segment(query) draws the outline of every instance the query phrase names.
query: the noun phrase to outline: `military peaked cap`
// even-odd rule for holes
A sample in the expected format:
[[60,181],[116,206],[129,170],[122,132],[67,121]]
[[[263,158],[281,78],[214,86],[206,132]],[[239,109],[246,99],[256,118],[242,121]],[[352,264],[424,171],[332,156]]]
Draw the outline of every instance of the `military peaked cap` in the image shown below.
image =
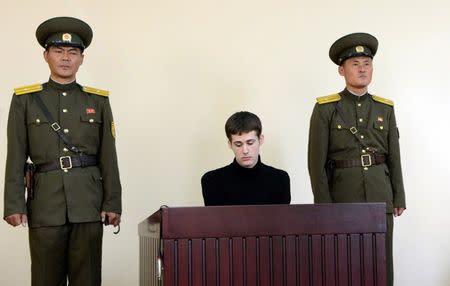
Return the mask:
[[378,40],[373,36],[367,33],[354,33],[342,37],[333,43],[334,44],[330,47],[329,54],[330,59],[337,65],[342,65],[345,60],[352,57],[365,56],[372,58],[374,57],[377,51],[378,45]]
[[40,45],[45,48],[52,46],[71,46],[80,48],[82,51],[90,45],[93,36],[93,32],[90,26],[83,21],[72,17],[55,17],[47,20],[40,24],[36,31],[36,37]]

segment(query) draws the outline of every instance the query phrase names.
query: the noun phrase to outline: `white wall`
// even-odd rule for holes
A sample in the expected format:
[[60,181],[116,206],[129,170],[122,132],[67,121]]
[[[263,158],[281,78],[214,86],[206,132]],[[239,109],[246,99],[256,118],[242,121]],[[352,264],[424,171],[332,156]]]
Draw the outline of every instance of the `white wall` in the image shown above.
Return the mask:
[[[415,1],[347,1],[239,0],[217,1],[212,0],[90,1],[2,1],[0,15],[2,63],[0,73],[0,186],[4,184],[4,164],[6,156],[6,122],[13,87],[47,81],[49,73],[34,35],[37,25],[47,18],[64,15],[81,17],[95,29],[93,43],[86,51],[85,62],[77,76],[80,83],[110,90],[118,137],[117,144],[123,189],[123,221],[121,235],[113,236],[111,228],[105,232],[103,277],[104,285],[138,285],[138,245],[137,224],[161,205],[178,206],[203,205],[199,180],[204,171],[228,164],[233,156],[227,148],[223,127],[228,116],[238,110],[250,110],[262,118],[266,141],[262,151],[263,162],[288,170],[291,178],[293,203],[312,203],[312,197],[307,170],[307,139],[309,119],[316,97],[339,91],[343,88],[343,80],[337,75],[337,69],[328,58],[328,49],[334,40],[348,33],[362,31],[374,34],[380,41],[379,51],[375,59],[374,81],[369,91],[396,101],[397,119],[401,134],[402,158],[408,210],[395,224],[395,264],[397,285],[450,285],[449,213],[445,208],[450,205],[448,116],[450,109],[450,91],[449,66],[450,32],[449,3],[443,0]],[[0,285],[29,285],[29,258],[26,228],[13,229],[3,222],[0,226]]]

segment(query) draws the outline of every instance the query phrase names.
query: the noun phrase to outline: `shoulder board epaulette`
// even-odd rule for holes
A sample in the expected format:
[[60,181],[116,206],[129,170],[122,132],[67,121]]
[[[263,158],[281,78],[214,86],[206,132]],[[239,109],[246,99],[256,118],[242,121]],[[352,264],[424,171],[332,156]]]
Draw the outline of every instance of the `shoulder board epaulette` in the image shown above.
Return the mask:
[[32,93],[43,90],[43,88],[42,84],[32,84],[34,85],[29,85],[21,87],[15,88],[14,91],[15,95],[21,95],[29,93]]
[[372,98],[376,101],[387,105],[394,106],[394,102],[391,100],[387,99],[377,96],[373,95]]
[[109,91],[86,86],[83,86],[83,91],[89,93],[101,96],[108,97],[109,95]]
[[331,95],[325,96],[316,98],[316,99],[319,104],[323,104],[328,103],[339,101],[341,98],[342,97],[338,94],[333,94]]

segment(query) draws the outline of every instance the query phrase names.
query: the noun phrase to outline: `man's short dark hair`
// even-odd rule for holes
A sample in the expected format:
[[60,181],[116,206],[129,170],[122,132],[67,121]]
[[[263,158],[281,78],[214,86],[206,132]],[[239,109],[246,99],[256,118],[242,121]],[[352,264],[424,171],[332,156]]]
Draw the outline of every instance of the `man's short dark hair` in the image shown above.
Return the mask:
[[260,137],[262,130],[262,125],[260,120],[257,115],[247,111],[242,111],[234,113],[231,117],[229,117],[225,125],[225,130],[227,138],[231,141],[231,135],[239,135],[243,133],[248,133],[252,131],[255,131],[258,138]]

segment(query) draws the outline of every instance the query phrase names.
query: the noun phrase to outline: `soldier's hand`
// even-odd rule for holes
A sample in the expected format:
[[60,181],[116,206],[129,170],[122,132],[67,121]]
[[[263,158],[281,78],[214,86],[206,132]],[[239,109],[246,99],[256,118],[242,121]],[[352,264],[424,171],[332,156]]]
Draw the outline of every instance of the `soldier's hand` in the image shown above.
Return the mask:
[[401,216],[403,212],[405,209],[406,208],[394,208],[394,216],[396,217]]
[[102,222],[104,222],[106,218],[107,217],[109,221],[108,222],[115,227],[119,225],[121,221],[120,214],[119,214],[112,212],[108,212],[102,211],[101,214]]
[[22,224],[22,226],[26,226],[28,221],[27,216],[26,214],[14,214],[5,218],[6,222],[14,227],[19,225]]

